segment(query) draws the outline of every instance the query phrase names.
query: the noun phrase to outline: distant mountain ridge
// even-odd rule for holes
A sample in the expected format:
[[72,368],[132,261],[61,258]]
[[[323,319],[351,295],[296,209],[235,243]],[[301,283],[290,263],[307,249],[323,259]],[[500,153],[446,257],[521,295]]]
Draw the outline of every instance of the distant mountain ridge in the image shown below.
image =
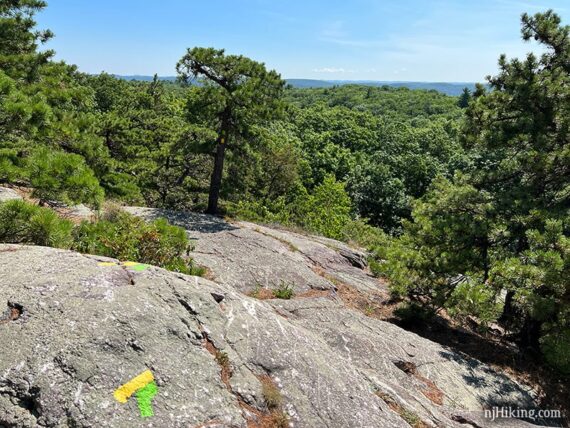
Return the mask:
[[[410,89],[431,90],[435,90],[447,95],[456,96],[460,95],[465,87],[473,91],[475,87],[475,82],[425,82],[403,81],[383,81],[361,80],[329,80],[307,79],[285,79],[287,83],[296,88],[326,88],[335,86],[353,84],[358,85],[378,87],[382,86],[397,87],[405,87]],[[141,75],[114,75],[118,78],[127,80],[148,81],[152,81],[153,76]],[[160,76],[159,79],[165,81],[175,81],[177,76]]]
[[456,96],[460,95],[465,87],[472,91],[475,89],[475,82],[425,82],[403,81],[383,81],[361,80],[347,81],[349,80],[325,80],[303,79],[286,79],[288,83],[297,88],[324,88],[342,85],[346,85],[350,84],[377,87],[385,86],[394,87],[405,87],[409,89],[430,90],[435,90],[447,95]]

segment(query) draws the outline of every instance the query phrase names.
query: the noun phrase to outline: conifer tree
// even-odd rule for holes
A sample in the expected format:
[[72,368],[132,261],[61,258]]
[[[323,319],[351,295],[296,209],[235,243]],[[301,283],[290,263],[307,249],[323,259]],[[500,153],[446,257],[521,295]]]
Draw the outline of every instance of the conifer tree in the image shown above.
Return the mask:
[[224,50],[197,47],[189,50],[176,66],[181,79],[188,81],[192,78],[199,80],[199,85],[194,87],[188,102],[188,111],[190,116],[199,119],[203,125],[215,131],[218,135],[215,142],[214,163],[211,179],[207,212],[213,214],[217,213],[226,150],[240,144],[253,125],[278,117],[282,109],[281,97],[285,83],[276,71],[267,71],[264,64],[256,62],[243,56],[226,55]]

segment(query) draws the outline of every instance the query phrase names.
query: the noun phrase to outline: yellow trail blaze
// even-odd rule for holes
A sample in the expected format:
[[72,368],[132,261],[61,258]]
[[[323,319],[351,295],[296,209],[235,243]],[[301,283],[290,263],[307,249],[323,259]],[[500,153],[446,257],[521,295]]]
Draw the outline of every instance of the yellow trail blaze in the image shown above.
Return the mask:
[[114,395],[115,399],[121,403],[126,403],[129,397],[133,394],[138,390],[144,387],[148,384],[154,380],[153,373],[149,370],[145,371],[128,382],[124,384],[115,390]]

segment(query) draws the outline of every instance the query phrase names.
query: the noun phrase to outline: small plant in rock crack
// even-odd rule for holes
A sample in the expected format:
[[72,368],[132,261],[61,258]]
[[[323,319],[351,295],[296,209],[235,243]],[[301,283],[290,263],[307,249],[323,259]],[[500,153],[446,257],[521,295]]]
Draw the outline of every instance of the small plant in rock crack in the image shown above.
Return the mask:
[[289,418],[285,412],[279,411],[275,411],[271,413],[271,415],[270,422],[272,427],[279,428],[286,428],[290,427]]
[[226,352],[220,351],[216,351],[215,356],[215,358],[218,363],[223,369],[228,370],[230,369],[230,361],[228,356]]
[[250,293],[250,296],[254,298],[259,298],[260,296],[261,290],[262,288],[260,284],[258,282]]
[[291,299],[294,295],[294,285],[290,285],[282,281],[278,288],[273,291],[273,294],[275,298],[282,299]]
[[262,387],[262,394],[268,410],[269,414],[267,421],[267,426],[278,428],[285,428],[289,427],[289,418],[286,412],[283,411],[283,402],[284,400],[280,390],[271,377],[267,375],[264,375],[259,377]]
[[267,406],[269,410],[274,410],[280,408],[283,402],[283,398],[279,389],[275,384],[273,380],[268,376],[263,376],[261,379],[263,397]]
[[400,415],[411,427],[416,428],[420,428],[427,427],[416,414],[408,410],[404,409],[403,409],[400,414]]

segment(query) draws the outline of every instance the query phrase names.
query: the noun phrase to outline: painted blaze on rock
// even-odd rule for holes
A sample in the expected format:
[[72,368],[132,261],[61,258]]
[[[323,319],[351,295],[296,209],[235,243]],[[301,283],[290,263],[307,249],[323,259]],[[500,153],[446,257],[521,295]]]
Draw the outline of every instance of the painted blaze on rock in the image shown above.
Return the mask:
[[154,381],[154,376],[150,370],[147,370],[142,373],[121,386],[115,390],[114,395],[115,399],[121,403],[126,403],[129,398],[134,394],[136,395],[138,406],[140,411],[141,417],[149,417],[154,415],[152,404],[153,397],[157,394],[158,390],[156,383]]

